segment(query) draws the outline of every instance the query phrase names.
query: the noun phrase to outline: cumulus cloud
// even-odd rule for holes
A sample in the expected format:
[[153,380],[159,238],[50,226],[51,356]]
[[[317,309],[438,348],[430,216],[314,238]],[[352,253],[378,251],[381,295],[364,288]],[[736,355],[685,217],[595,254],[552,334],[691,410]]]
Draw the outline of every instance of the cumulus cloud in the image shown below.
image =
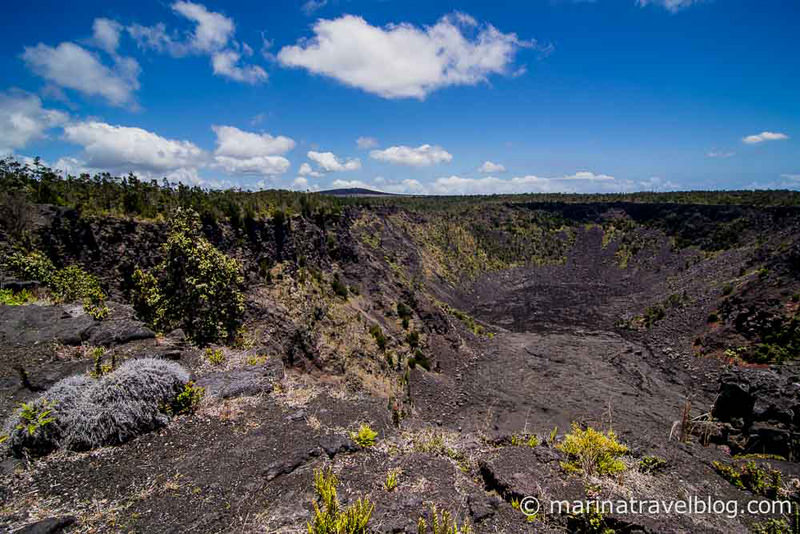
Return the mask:
[[320,19],[313,26],[313,38],[300,40],[296,45],[283,47],[277,54],[278,61],[284,66],[303,68],[313,73],[328,76],[348,85],[387,98],[423,98],[431,92],[446,86],[459,85],[473,85],[486,80],[493,74],[508,74],[516,53],[522,47],[532,46],[533,43],[520,40],[514,33],[503,33],[490,24],[479,25],[472,17],[458,13],[442,17],[434,26],[418,27],[408,23],[390,24],[384,27],[372,26],[361,17],[349,15],[330,20]]
[[195,23],[195,27],[190,36],[189,45],[192,49],[203,52],[213,52],[221,49],[227,45],[235,30],[235,26],[233,20],[219,13],[212,12],[202,5],[186,1],[180,1],[172,4],[173,11]]
[[138,77],[140,72],[139,64],[132,58],[116,57],[113,67],[107,66],[93,53],[76,44],[69,42],[63,42],[54,47],[40,43],[35,46],[25,48],[22,57],[28,68],[37,75],[58,86],[75,90],[90,96],[100,96],[113,105],[119,106],[133,104],[133,94],[139,87]]
[[122,26],[121,24],[113,20],[105,18],[96,18],[93,23],[93,43],[98,47],[110,54],[115,54],[118,48]]
[[747,136],[741,140],[746,144],[757,144],[768,141],[786,140],[789,139],[789,136],[783,133],[779,133],[773,132],[765,131],[759,134]]
[[676,13],[681,10],[689,7],[700,2],[702,0],[636,0],[639,6],[656,5],[662,7],[672,13]]
[[232,126],[216,126],[211,127],[216,134],[217,142],[216,155],[243,158],[263,156],[280,155],[287,153],[295,147],[295,140],[284,136],[273,137],[271,134],[247,132]]
[[209,56],[214,74],[242,83],[255,84],[267,81],[268,75],[261,66],[245,64],[242,60],[242,55],[252,55],[252,49],[245,43],[240,43],[234,40],[235,24],[232,19],[220,13],[210,11],[203,5],[186,1],[172,3],[171,7],[174,13],[190,21],[193,25],[193,29],[184,33],[168,32],[165,23],[158,23],[152,26],[145,26],[134,24],[128,27],[128,31],[141,48],[150,49],[176,57],[181,57],[192,54]]
[[298,171],[298,175],[302,177],[304,176],[317,177],[322,177],[323,173],[313,170],[310,164],[304,161],[301,165]]
[[215,166],[231,174],[254,175],[279,175],[285,173],[288,169],[290,165],[289,160],[281,156],[259,156],[244,158],[238,158],[223,156],[214,156]]
[[331,152],[323,152],[309,151],[306,156],[313,161],[324,171],[329,172],[353,171],[361,168],[361,162],[358,158],[354,158],[345,160],[339,158]]
[[43,108],[39,97],[25,92],[12,90],[4,93],[0,92],[0,155],[11,153],[16,149],[24,148],[32,141],[46,137],[47,130],[64,124],[68,119],[67,113]]
[[211,126],[216,135],[217,146],[214,152],[215,166],[231,174],[279,175],[285,173],[291,164],[283,155],[294,148],[295,142],[290,138],[283,136],[274,137],[266,133],[247,132],[232,126],[215,126]]
[[478,168],[478,172],[486,174],[501,173],[506,171],[506,168],[501,164],[495,163],[490,161],[486,161]]
[[357,138],[356,141],[357,147],[362,150],[370,149],[375,148],[379,145],[378,140],[373,137],[363,136]]
[[370,152],[370,157],[377,160],[394,164],[422,167],[440,163],[449,163],[452,159],[452,155],[441,147],[425,144],[415,148],[407,146],[393,146],[383,150],[374,150]]
[[67,141],[83,146],[83,165],[90,168],[106,170],[117,173],[139,172],[148,176],[160,174],[185,168],[196,169],[203,162],[205,155],[201,149],[189,141],[167,139],[149,131],[136,127],[116,126],[94,120],[69,124],[64,127],[64,137]]
[[214,74],[220,75],[236,81],[251,84],[256,84],[266,80],[268,76],[265,70],[261,67],[257,65],[239,66],[240,54],[232,50],[225,51],[212,54],[212,65]]

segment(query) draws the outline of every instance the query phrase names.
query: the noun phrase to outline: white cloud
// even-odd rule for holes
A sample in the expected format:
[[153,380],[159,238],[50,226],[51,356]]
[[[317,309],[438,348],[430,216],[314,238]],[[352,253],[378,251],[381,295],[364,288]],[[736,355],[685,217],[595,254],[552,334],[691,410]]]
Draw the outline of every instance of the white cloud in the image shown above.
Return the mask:
[[257,65],[249,65],[242,62],[242,53],[246,56],[252,55],[252,48],[245,43],[240,43],[234,40],[235,24],[232,19],[220,13],[210,11],[203,5],[186,1],[172,3],[172,11],[195,24],[192,30],[182,34],[168,33],[164,23],[158,23],[152,26],[131,25],[127,29],[140,47],[150,49],[176,57],[182,57],[189,54],[206,55],[210,56],[213,73],[238,82],[253,84],[264,82],[268,79],[268,75],[264,69]]
[[226,172],[231,174],[254,175],[279,175],[285,173],[288,169],[290,165],[289,160],[281,156],[259,156],[244,158],[240,158],[224,156],[214,156],[215,167],[221,168]]
[[268,76],[265,70],[261,67],[257,65],[239,66],[240,54],[232,50],[226,50],[212,55],[212,65],[214,74],[221,75],[235,81],[252,84],[256,84],[267,80]]
[[393,146],[383,150],[374,150],[370,152],[370,157],[377,160],[389,163],[421,167],[441,163],[449,163],[452,159],[452,155],[441,147],[425,144],[415,148],[407,146]]
[[196,24],[189,41],[191,48],[197,51],[209,53],[220,50],[227,45],[234,33],[235,27],[233,20],[219,13],[210,11],[202,5],[186,1],[179,1],[171,5],[173,11],[192,21]]
[[82,146],[84,166],[92,168],[106,170],[117,173],[140,172],[149,176],[186,168],[195,169],[204,162],[205,154],[201,149],[189,141],[167,139],[149,131],[136,127],[117,126],[95,121],[89,121],[69,124],[64,129],[64,138],[68,141]]
[[313,170],[310,164],[304,161],[301,165],[298,171],[298,176],[322,177],[323,173]]
[[705,155],[709,158],[717,158],[724,159],[732,157],[736,154],[732,151],[716,150],[711,150]]
[[357,138],[356,142],[358,149],[364,150],[368,149],[375,148],[379,145],[378,140],[373,137],[363,136]]
[[244,131],[232,126],[215,126],[211,126],[216,135],[217,146],[214,153],[215,166],[231,174],[253,174],[269,176],[283,174],[288,170],[291,162],[282,155],[294,148],[295,142],[290,138],[283,136],[274,137],[267,133],[262,134]]
[[473,85],[486,80],[490,74],[507,74],[518,49],[533,44],[521,40],[513,33],[504,34],[489,24],[479,25],[470,17],[459,13],[441,18],[435,25],[420,28],[408,23],[390,24],[384,27],[372,26],[361,17],[346,15],[333,20],[320,19],[313,25],[313,38],[299,41],[297,45],[283,47],[277,54],[278,61],[285,66],[303,68],[313,73],[329,76],[345,84],[387,98],[423,98],[431,92],[443,87],[455,85]]
[[465,178],[458,176],[443,177],[436,180],[429,186],[428,192],[434,194],[457,195],[465,194],[473,195],[527,193],[580,192],[605,192],[632,191],[644,186],[629,180],[619,180],[612,176],[583,171],[571,175],[551,178],[540,177],[533,175],[522,176],[504,179],[494,177],[474,178]]
[[689,7],[692,5],[700,3],[701,0],[637,0],[637,4],[641,6],[654,5],[660,6],[672,13],[676,13],[681,10]]
[[216,155],[240,158],[244,158],[285,154],[295,147],[295,143],[293,139],[283,136],[274,137],[266,133],[262,134],[244,131],[232,126],[215,126],[211,126],[216,135],[217,139]]
[[56,85],[75,90],[90,96],[101,96],[110,103],[119,106],[133,103],[133,94],[139,87],[138,76],[140,71],[138,63],[132,58],[117,58],[113,67],[105,66],[97,56],[78,45],[68,42],[62,42],[56,48],[40,43],[33,47],[25,47],[22,57],[29,69],[46,80]]
[[68,119],[68,115],[60,111],[42,108],[42,103],[38,96],[14,90],[4,93],[0,92],[0,155],[12,152],[16,149],[23,148],[30,142],[34,140],[44,138],[48,129],[64,124]]
[[322,152],[310,151],[306,154],[308,158],[313,161],[324,171],[329,172],[353,171],[361,168],[361,161],[357,158],[343,160],[337,157],[331,152]]
[[303,190],[307,189],[309,184],[308,180],[306,178],[302,177],[298,177],[293,180],[292,185],[294,189]]
[[782,173],[781,178],[792,181],[800,182],[800,174],[783,174]]
[[96,18],[93,23],[93,41],[95,45],[110,54],[115,54],[119,46],[120,34],[122,29],[122,25],[113,20],[105,18]]
[[308,16],[312,15],[315,12],[328,4],[328,0],[307,0],[301,7],[302,11]]
[[494,163],[490,161],[486,161],[477,169],[481,173],[489,174],[496,173],[501,173],[506,171],[506,168],[502,164]]
[[789,139],[789,136],[783,133],[778,133],[765,131],[761,133],[756,135],[751,135],[743,138],[742,141],[746,144],[758,144],[767,141],[785,140]]

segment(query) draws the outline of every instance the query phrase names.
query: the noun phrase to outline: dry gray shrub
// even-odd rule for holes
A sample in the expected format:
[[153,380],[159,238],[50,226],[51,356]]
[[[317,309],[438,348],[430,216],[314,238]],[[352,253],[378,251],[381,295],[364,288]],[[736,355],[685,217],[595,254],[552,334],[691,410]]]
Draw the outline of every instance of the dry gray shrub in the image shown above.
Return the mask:
[[82,375],[69,377],[60,381],[36,399],[20,407],[7,421],[4,430],[10,452],[16,456],[31,454],[45,454],[57,448],[85,450],[100,446],[117,444],[167,423],[170,417],[165,413],[189,380],[188,372],[175,362],[151,358],[128,360],[116,370],[96,380]]

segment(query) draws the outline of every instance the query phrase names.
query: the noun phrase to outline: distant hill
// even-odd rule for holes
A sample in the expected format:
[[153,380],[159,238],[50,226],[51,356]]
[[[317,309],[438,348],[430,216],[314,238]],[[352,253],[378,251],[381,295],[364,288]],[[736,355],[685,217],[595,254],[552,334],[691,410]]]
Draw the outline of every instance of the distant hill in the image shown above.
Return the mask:
[[395,194],[372,190],[364,188],[341,188],[335,189],[321,191],[320,194],[334,196],[400,196]]

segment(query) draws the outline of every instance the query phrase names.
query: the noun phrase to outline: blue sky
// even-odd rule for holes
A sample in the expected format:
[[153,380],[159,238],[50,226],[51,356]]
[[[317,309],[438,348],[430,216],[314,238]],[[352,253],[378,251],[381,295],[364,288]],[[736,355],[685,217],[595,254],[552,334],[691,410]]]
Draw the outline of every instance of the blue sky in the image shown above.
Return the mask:
[[321,189],[356,186],[399,192],[440,194],[557,191],[610,191],[759,188],[800,188],[800,3],[788,0],[550,0],[463,2],[334,0],[257,2],[139,2],[74,2],[67,11],[59,1],[7,5],[0,23],[0,152],[23,158],[38,155],[49,164],[73,173],[106,170],[214,187]]

